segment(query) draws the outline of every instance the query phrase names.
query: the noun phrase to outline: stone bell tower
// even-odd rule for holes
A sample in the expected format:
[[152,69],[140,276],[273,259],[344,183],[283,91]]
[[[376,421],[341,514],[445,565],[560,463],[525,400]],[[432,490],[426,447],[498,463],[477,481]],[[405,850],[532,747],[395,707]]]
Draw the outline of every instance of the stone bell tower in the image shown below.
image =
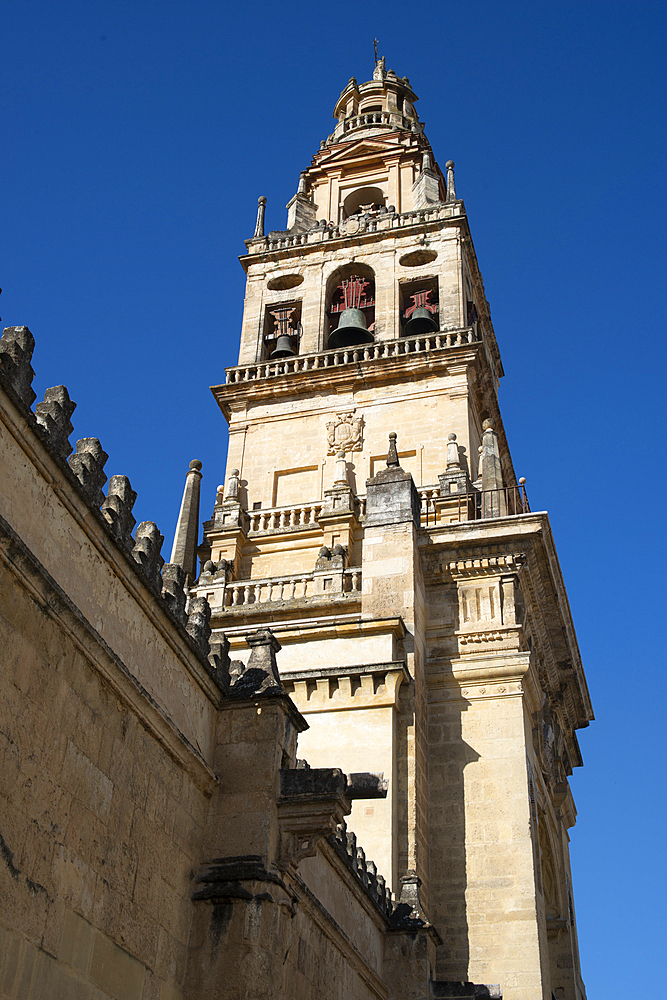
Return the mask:
[[200,547],[201,572],[191,593],[209,599],[212,629],[225,632],[235,657],[244,659],[245,633],[269,624],[282,648],[277,660],[283,683],[311,726],[299,739],[299,755],[314,767],[339,766],[349,773],[381,774],[377,797],[354,802],[349,824],[396,893],[415,901],[440,934],[436,979],[451,985],[449,996],[475,996],[472,983],[498,984],[505,1000],[581,1000],[585,995],[580,975],[567,837],[576,815],[567,777],[582,762],[575,732],[594,718],[547,513],[531,513],[524,485],[515,475],[497,400],[503,370],[465,210],[455,191],[453,161],[439,168],[415,108],[418,99],[408,79],[399,77],[379,59],[370,82],[349,81],[334,107],[335,126],[299,179],[283,231],[264,232],[265,199],[260,197],[256,229],[241,260],[248,278],[238,361],[212,390],[230,429],[228,468]]

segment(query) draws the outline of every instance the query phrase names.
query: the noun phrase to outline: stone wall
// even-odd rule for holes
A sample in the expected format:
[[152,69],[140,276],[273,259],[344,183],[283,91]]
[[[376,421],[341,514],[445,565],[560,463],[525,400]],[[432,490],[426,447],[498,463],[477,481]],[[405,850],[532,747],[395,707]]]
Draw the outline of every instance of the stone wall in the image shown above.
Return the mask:
[[191,917],[190,870],[198,860],[207,807],[207,794],[143,725],[134,708],[104,681],[77,639],[66,631],[57,617],[57,597],[26,577],[19,581],[5,567],[0,580],[0,646],[8,652],[3,663],[0,703],[3,757],[1,766],[0,835],[4,863],[0,869],[1,920],[4,930],[2,997],[72,997],[173,998],[182,997]]

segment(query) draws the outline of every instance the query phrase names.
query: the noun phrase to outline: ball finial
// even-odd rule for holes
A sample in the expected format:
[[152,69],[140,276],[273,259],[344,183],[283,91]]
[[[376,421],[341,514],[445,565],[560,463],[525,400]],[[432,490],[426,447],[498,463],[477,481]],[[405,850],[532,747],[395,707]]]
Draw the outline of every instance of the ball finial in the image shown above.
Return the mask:
[[200,471],[202,467],[202,461],[195,459],[191,461],[189,466],[190,470]]

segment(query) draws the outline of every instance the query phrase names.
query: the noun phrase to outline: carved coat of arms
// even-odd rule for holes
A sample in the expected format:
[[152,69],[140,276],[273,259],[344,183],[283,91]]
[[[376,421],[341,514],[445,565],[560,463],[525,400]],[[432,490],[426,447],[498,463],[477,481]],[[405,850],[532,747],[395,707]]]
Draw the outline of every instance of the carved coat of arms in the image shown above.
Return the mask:
[[328,454],[333,455],[341,451],[349,452],[354,451],[361,451],[363,446],[363,417],[355,417],[353,413],[338,413],[335,419],[326,423],[327,433]]

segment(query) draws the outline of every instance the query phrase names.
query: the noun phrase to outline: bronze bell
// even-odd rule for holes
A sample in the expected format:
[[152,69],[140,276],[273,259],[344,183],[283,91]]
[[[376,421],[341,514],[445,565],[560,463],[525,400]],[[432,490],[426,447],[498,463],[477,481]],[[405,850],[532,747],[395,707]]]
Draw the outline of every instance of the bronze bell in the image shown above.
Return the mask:
[[296,353],[292,344],[292,338],[288,335],[282,334],[278,336],[276,343],[276,347],[270,355],[271,360],[294,356]]
[[405,325],[403,332],[405,336],[413,336],[433,332],[438,330],[438,324],[430,310],[421,305],[414,309],[410,318]]
[[357,308],[347,308],[341,312],[338,326],[331,334],[328,341],[328,349],[344,348],[373,342],[373,335],[368,331],[364,312]]

